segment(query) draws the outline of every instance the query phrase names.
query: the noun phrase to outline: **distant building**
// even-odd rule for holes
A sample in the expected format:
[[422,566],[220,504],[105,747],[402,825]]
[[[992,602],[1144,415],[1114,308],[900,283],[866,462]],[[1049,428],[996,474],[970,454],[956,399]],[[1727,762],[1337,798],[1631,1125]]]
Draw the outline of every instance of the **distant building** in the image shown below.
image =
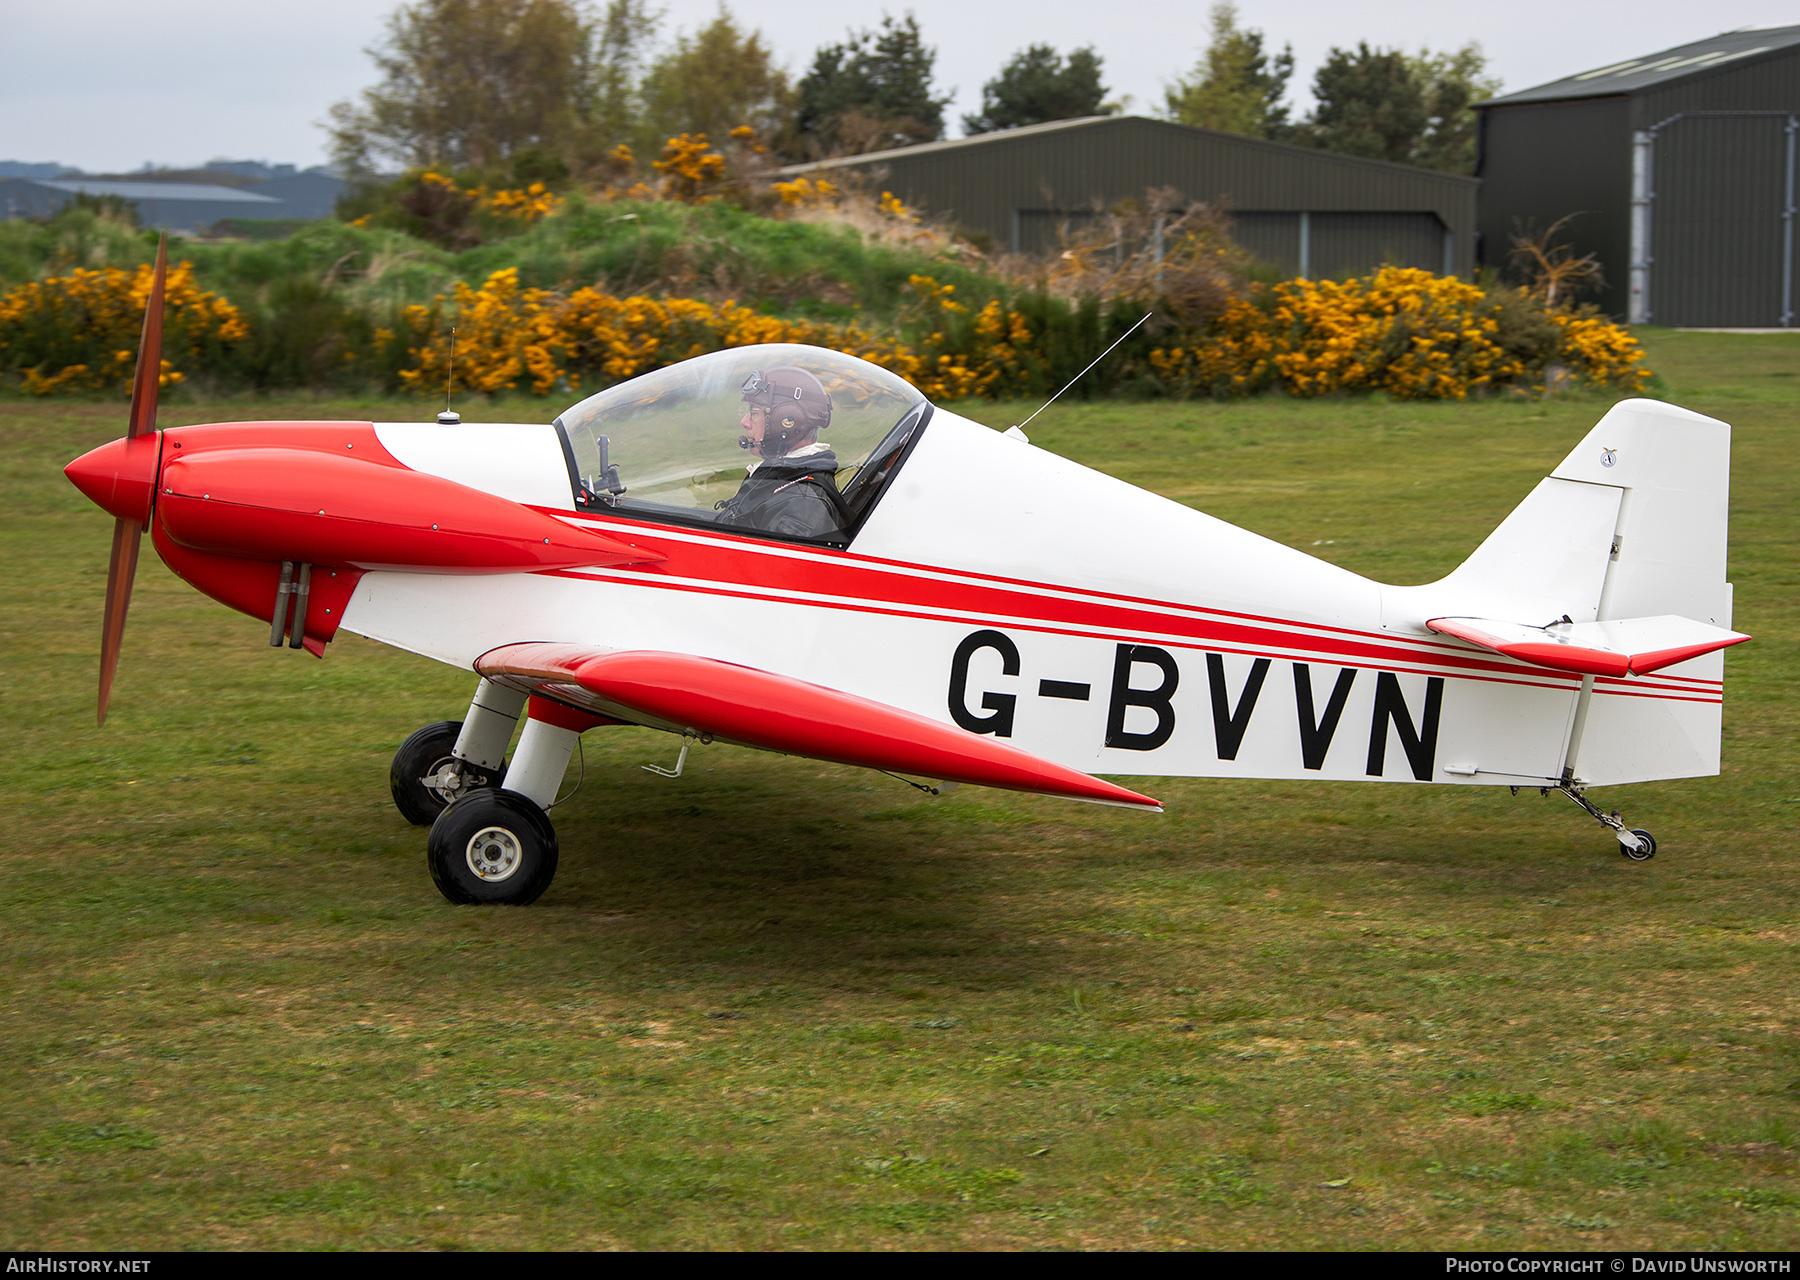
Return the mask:
[[[344,192],[348,184],[342,179],[317,169],[275,176],[244,189],[283,202],[287,211],[280,216],[290,218],[324,219],[333,216],[336,201]],[[275,166],[292,170],[293,166]]]
[[205,170],[258,180],[293,176],[297,171],[293,164],[281,164],[271,165],[265,162],[245,160],[240,161],[216,160],[209,162],[204,166]]
[[0,178],[42,178],[53,179],[66,176],[77,176],[79,171],[55,162],[41,163],[0,160]]
[[1739,31],[1613,64],[1480,103],[1480,240],[1483,265],[1505,269],[1514,233],[1576,214],[1564,238],[1578,254],[1595,253],[1605,273],[1606,287],[1596,299],[1606,311],[1634,322],[1687,327],[1793,327],[1800,320],[1796,258],[1796,138],[1800,131],[1800,26]]
[[[346,187],[344,181],[320,170],[295,172],[292,166],[256,166],[268,170],[285,169],[287,174],[238,186],[184,181],[150,181],[80,178],[0,177],[0,218],[46,217],[81,194],[119,197],[133,204],[145,226],[184,232],[203,230],[224,219],[321,219],[331,217],[336,200]],[[221,171],[242,178],[234,168]]]
[[1076,227],[1102,209],[1155,188],[1173,188],[1183,200],[1227,204],[1239,243],[1286,273],[1325,279],[1361,274],[1388,263],[1465,276],[1473,272],[1477,182],[1469,177],[1204,130],[1149,118],[1101,116],[1069,120],[784,168],[782,178],[859,174],[916,207],[993,237],[997,249],[1037,253],[1055,246],[1060,225]]

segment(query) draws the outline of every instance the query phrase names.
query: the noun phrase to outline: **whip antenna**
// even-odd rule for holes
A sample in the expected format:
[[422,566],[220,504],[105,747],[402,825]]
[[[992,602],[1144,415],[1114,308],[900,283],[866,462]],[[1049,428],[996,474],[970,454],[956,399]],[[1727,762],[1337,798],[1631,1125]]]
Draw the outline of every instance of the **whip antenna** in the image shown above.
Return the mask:
[[453,380],[454,359],[456,340],[456,329],[453,325],[450,331],[450,340],[446,374],[446,408],[437,416],[440,425],[456,425],[460,423],[460,416],[450,409]]
[[1114,349],[1150,318],[1155,313],[1149,312],[1142,317],[1074,378],[1022,423],[1015,426],[1012,430],[1020,430],[1090,371]]

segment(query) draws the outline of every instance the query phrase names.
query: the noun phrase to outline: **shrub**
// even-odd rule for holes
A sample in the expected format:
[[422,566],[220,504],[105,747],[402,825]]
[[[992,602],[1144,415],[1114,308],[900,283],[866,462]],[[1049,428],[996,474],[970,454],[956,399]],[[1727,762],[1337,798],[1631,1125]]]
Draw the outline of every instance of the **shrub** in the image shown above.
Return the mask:
[[407,307],[402,319],[413,362],[398,374],[403,385],[433,395],[449,373],[451,328],[455,328],[455,377],[466,388],[483,392],[597,389],[692,356],[728,347],[771,342],[800,342],[845,350],[914,377],[919,363],[906,348],[855,328],[772,317],[729,302],[717,305],[694,299],[657,299],[645,296],[619,297],[591,287],[563,292],[521,286],[516,267],[495,271],[478,290],[458,281],[449,297],[440,297],[434,305]]
[[[37,395],[83,390],[114,391],[130,383],[154,271],[147,263],[130,272],[117,268],[72,270],[68,275],[24,284],[0,297],[0,373],[17,376],[26,390]],[[182,382],[187,375],[165,356],[170,352],[191,370],[227,366],[231,352],[249,333],[236,306],[194,285],[192,262],[182,261],[167,272],[161,386]]]
[[[541,180],[519,181],[513,186],[506,185],[508,176],[464,169],[451,175],[429,168],[416,170],[391,183],[366,188],[346,202],[344,212],[365,211],[349,220],[353,226],[394,228],[452,249],[464,249],[517,233],[560,210],[564,199]],[[528,172],[540,171],[528,165]]]
[[1401,399],[1457,399],[1505,388],[1538,389],[1554,365],[1587,383],[1640,391],[1649,377],[1636,342],[1627,331],[1593,311],[1556,312],[1519,294],[1491,294],[1465,282],[1415,269],[1386,267],[1371,276],[1339,282],[1302,280],[1281,282],[1255,296],[1234,299],[1222,315],[1182,343],[1153,349],[1148,360],[1164,390],[1173,395],[1242,395],[1272,387],[1300,396],[1379,390]]

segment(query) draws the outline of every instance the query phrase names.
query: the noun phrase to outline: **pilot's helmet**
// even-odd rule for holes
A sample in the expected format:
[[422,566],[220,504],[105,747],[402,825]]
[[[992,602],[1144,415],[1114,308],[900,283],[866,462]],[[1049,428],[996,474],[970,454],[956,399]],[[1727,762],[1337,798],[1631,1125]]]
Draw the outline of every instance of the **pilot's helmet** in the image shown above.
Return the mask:
[[783,452],[790,441],[806,434],[823,430],[830,425],[833,400],[816,376],[798,367],[782,366],[751,373],[742,386],[742,399],[748,406],[769,410],[768,425],[765,432],[764,452],[769,453],[771,445]]

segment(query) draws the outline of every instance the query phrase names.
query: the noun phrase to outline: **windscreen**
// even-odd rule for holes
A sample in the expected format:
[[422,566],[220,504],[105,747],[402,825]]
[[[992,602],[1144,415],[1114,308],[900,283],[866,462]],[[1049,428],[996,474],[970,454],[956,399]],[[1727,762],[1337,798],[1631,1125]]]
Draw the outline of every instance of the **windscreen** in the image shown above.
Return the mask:
[[885,479],[907,438],[923,421],[926,404],[921,393],[896,375],[855,357],[817,347],[783,344],[736,348],[704,355],[629,380],[581,401],[556,419],[571,448],[579,507],[628,515],[713,523],[745,531],[842,542]]

